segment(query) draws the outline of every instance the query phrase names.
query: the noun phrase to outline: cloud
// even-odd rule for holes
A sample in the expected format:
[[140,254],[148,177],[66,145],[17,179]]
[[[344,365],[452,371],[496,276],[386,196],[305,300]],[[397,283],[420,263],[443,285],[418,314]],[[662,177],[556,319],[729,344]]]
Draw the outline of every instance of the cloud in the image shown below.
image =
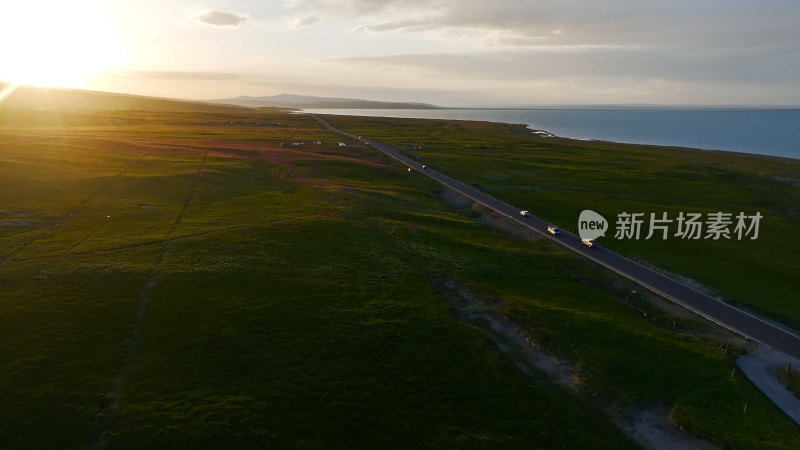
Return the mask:
[[537,0],[499,0],[492,2],[473,0],[455,0],[444,2],[433,1],[434,8],[409,8],[365,14],[359,17],[355,33],[370,33],[370,39],[403,40],[433,43],[430,53],[419,46],[409,53],[359,55],[334,61],[345,66],[367,68],[398,81],[423,79],[445,86],[447,81],[486,87],[503,83],[520,87],[533,85],[559,87],[566,98],[585,92],[605,92],[609,97],[630,95],[626,91],[677,97],[691,92],[700,98],[705,91],[728,92],[733,103],[741,92],[764,93],[764,98],[775,99],[775,92],[789,93],[800,86],[800,3],[787,0],[765,0],[756,4],[745,0],[674,0],[667,2],[564,0],[558,2]]
[[403,54],[338,58],[330,61],[337,63],[411,72],[434,78],[450,78],[493,81],[530,81],[570,77],[583,79],[602,78],[657,80],[668,80],[676,82],[740,83],[766,83],[777,84],[798,83],[795,67],[800,67],[800,53],[791,48],[766,50],[762,49],[731,50],[698,49],[679,52],[630,46],[573,46],[566,49],[538,48],[498,51],[488,51],[465,54]]
[[291,20],[287,24],[289,28],[297,28],[310,25],[319,22],[321,20],[318,16],[312,15],[303,16],[297,17]]
[[[217,26],[248,28],[248,23],[260,23],[259,37],[234,42],[206,33],[195,34],[180,49],[203,45],[203,56],[195,65],[184,65],[179,56],[169,68],[189,70],[222,67],[239,75],[199,72],[148,72],[128,73],[154,85],[162,79],[171,86],[181,85],[181,80],[198,80],[186,86],[242,86],[261,74],[271,82],[277,80],[306,81],[309,87],[322,82],[385,93],[388,86],[420,93],[422,102],[439,91],[515,97],[548,95],[566,102],[625,101],[638,98],[629,92],[652,92],[649,102],[669,101],[692,93],[700,103],[713,91],[723,103],[725,92],[733,103],[744,103],[750,97],[757,103],[800,101],[800,0],[675,0],[652,2],[637,0],[493,0],[281,0],[274,2],[238,0],[212,3],[205,14],[193,16],[193,22]],[[138,66],[156,68],[163,66],[163,58]],[[153,44],[149,53],[156,54],[160,45],[168,51],[167,45]],[[273,61],[292,59],[287,69]],[[168,27],[153,18],[154,25]],[[177,9],[165,19],[181,13]],[[263,60],[248,59],[260,54]],[[758,92],[766,93],[759,101]]]
[[208,11],[197,16],[197,18],[200,22],[217,27],[236,27],[249,21],[247,16],[237,14],[229,12],[219,11]]
[[227,73],[222,73],[195,71],[170,71],[148,70],[122,70],[118,71],[110,72],[106,75],[121,78],[145,78],[165,80],[198,80],[215,81],[234,80],[240,78],[240,75]]
[[[361,24],[357,31],[380,32],[439,33],[438,37],[450,35],[456,37],[471,36],[482,45],[504,47],[547,45],[624,45],[632,43],[657,47],[733,47],[775,45],[797,37],[800,26],[800,3],[787,0],[766,0],[759,2],[740,0],[710,0],[703,2],[688,0],[643,3],[639,0],[618,0],[611,2],[598,2],[594,0],[565,0],[556,2],[540,0],[498,0],[491,2],[475,0],[433,1],[430,8],[392,8],[394,2],[386,2],[381,11],[365,8],[375,2],[348,2],[362,5]],[[391,8],[391,14],[383,14],[387,8]],[[492,40],[483,39],[487,35],[494,36]]]
[[296,13],[317,14],[327,16],[334,16],[354,18],[375,16],[387,12],[394,14],[403,11],[424,9],[429,10],[437,8],[441,0],[295,0],[289,1],[288,9]]
[[436,28],[437,26],[428,22],[428,21],[421,19],[407,19],[395,21],[385,22],[372,25],[362,25],[356,28],[356,31],[380,32],[393,31],[421,31]]

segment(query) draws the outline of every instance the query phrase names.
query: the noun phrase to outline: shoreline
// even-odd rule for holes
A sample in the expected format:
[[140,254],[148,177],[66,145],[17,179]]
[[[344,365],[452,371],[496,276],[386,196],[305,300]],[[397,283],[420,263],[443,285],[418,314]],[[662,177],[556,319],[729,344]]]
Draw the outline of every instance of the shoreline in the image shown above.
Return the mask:
[[[358,117],[373,117],[407,119],[476,122],[488,122],[502,124],[512,127],[522,127],[529,136],[534,137],[615,144],[644,146],[661,148],[707,152],[716,152],[742,156],[774,158],[795,162],[800,161],[800,155],[796,156],[779,155],[710,147],[690,146],[675,144],[665,144],[629,141],[622,141],[599,138],[588,138],[564,136],[540,128],[536,128],[533,124],[498,120],[484,119],[456,118],[410,117],[394,115],[363,114],[364,109],[353,109],[352,113],[345,109],[340,108],[334,109],[327,109],[327,113],[325,108],[301,109],[296,112],[308,114],[319,114],[338,115]],[[530,109],[471,109],[443,108],[439,110],[480,111],[484,110],[505,111],[534,111]],[[628,110],[599,109],[591,111],[638,111],[636,110]],[[558,111],[561,109],[536,109],[543,111]],[[590,111],[586,109],[576,110],[573,111]],[[666,109],[663,111],[680,111]],[[390,110],[374,110],[378,111],[392,111]],[[419,110],[426,112],[434,110]],[[646,110],[650,111],[662,111],[660,110]],[[745,111],[743,110],[729,110],[733,111]]]
[[531,125],[523,124],[510,124],[502,122],[494,122],[506,124],[511,126],[520,125],[525,126],[530,132],[531,136],[538,137],[568,140],[603,143],[619,145],[629,145],[638,146],[655,147],[670,150],[668,149],[687,151],[709,152],[729,154],[733,156],[740,156],[760,158],[784,159],[795,162],[800,161],[800,157],[794,157],[745,152],[712,148],[692,147],[688,147],[676,145],[658,144],[630,142],[616,141],[601,139],[579,138],[556,135],[545,130],[531,128]]

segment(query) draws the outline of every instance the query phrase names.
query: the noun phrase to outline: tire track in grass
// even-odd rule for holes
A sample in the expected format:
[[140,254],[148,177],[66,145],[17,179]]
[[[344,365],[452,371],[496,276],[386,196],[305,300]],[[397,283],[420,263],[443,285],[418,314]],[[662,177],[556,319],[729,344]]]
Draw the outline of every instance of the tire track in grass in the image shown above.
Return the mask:
[[[78,247],[88,240],[96,234],[101,230],[109,223],[110,216],[106,221],[82,238],[76,243],[72,246],[69,249],[66,253],[71,253]],[[115,211],[120,209],[124,204],[127,200],[122,203],[119,207],[115,208]]]
[[[152,154],[147,153],[134,160],[130,166],[124,168],[117,173],[99,189],[93,192],[78,205],[69,210],[66,215],[63,224],[67,223],[83,209],[88,204],[98,196],[107,190],[128,171],[140,161]],[[47,226],[33,237],[25,242],[20,246],[14,249],[0,260],[0,264],[4,264],[13,258],[17,254],[44,237],[51,235],[56,232],[60,224]]]
[[113,424],[133,361],[139,345],[141,333],[146,318],[146,314],[151,300],[150,295],[157,284],[164,257],[171,241],[170,237],[182,220],[202,178],[208,155],[206,152],[195,174],[194,180],[186,196],[178,214],[160,241],[160,245],[153,262],[149,268],[147,280],[137,300],[132,326],[123,342],[122,355],[110,385],[97,412],[90,422],[90,433],[85,444],[84,448],[88,450],[103,449],[107,447],[109,439],[109,431]]
[[[67,250],[64,254],[76,253],[75,250],[76,249],[91,238],[105,227],[109,223],[111,215],[109,215],[105,221],[78,241]],[[117,206],[112,209],[112,214],[114,215],[124,207],[133,197],[128,197],[121,201]],[[134,188],[131,191],[132,195],[139,190],[142,183],[145,180],[141,177],[136,183]]]
[[[86,252],[76,251],[77,248],[90,239],[104,228],[110,222],[107,220],[86,235],[69,248],[68,250],[60,254],[36,257],[24,258],[17,258],[13,260],[16,262],[21,262],[31,260],[37,260],[73,254],[81,254],[94,253],[92,252]],[[125,198],[111,211],[116,212],[122,209],[132,198]],[[142,184],[143,180],[140,179],[132,191],[135,192],[139,190],[139,186]],[[137,159],[134,163],[139,161],[149,156],[153,156],[151,152]],[[156,244],[162,242],[160,240],[148,242],[148,244]],[[86,199],[78,208],[89,202]],[[97,251],[115,250],[116,248],[111,249],[102,249]],[[4,260],[0,260],[0,264],[5,261]],[[41,237],[37,235],[36,239]],[[123,246],[122,248],[128,248]],[[22,248],[16,250],[21,250]]]
[[[157,245],[161,244],[165,241],[169,243],[183,240],[205,235],[235,230],[244,230],[262,225],[281,223],[290,224],[296,219],[290,219],[281,218],[251,222],[247,224],[223,227],[177,236],[161,239],[98,249],[87,251],[69,251],[58,254],[15,259],[14,262],[19,263],[33,261],[40,261],[71,256],[79,256],[120,251]],[[296,216],[298,218],[311,218],[320,216],[319,212],[305,214]]]
[[[52,140],[58,138],[55,136],[27,136],[13,140],[4,141],[0,142],[0,145],[16,144],[21,143],[29,143],[32,141],[39,141]],[[17,137],[23,136],[25,135],[17,135]]]

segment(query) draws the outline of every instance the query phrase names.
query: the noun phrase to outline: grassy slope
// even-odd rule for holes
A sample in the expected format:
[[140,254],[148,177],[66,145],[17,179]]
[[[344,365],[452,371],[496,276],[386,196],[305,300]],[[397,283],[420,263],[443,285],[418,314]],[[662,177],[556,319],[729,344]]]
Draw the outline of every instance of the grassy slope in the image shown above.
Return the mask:
[[[48,88],[22,85],[14,87],[12,91],[4,97],[2,103],[4,108],[12,108],[21,110],[38,109],[62,112],[70,110],[125,110],[202,112],[206,111],[217,112],[224,111],[234,113],[248,109],[232,105],[222,105],[179,100],[139,96],[115,93],[59,88]],[[8,86],[0,82],[0,91]]]
[[[417,257],[399,251],[371,212],[397,208],[442,222],[465,222],[431,203],[421,188],[375,154],[343,154],[335,146],[282,150],[275,144],[299,132],[308,140],[330,137],[308,120],[280,117],[290,123],[280,129],[205,129],[177,148],[167,129],[154,139],[151,126],[62,130],[59,140],[32,140],[2,145],[2,221],[27,221],[28,225],[2,226],[2,326],[5,338],[0,348],[2,413],[0,431],[6,448],[76,448],[89,436],[89,422],[109,396],[131,326],[141,327],[109,435],[112,448],[205,448],[254,446],[367,448],[423,446],[560,446],[575,442],[613,447],[629,445],[600,413],[579,406],[545,380],[534,384],[475,330],[451,318],[447,304],[430,285]],[[156,279],[144,321],[136,322],[137,300],[149,279]],[[193,134],[180,126],[172,131],[180,138]],[[25,134],[49,134],[52,130],[24,130]],[[18,141],[9,130],[0,142]],[[247,146],[274,150],[242,152]]]
[[[506,124],[450,121],[418,121],[406,119],[330,117],[334,123],[345,129],[400,146],[406,142],[424,141],[425,149],[418,153],[427,163],[463,181],[476,184],[490,193],[570,229],[576,229],[578,213],[584,209],[594,209],[610,221],[610,230],[602,241],[604,245],[672,272],[693,278],[720,292],[724,299],[742,304],[800,329],[800,305],[795,294],[795,279],[800,270],[800,244],[793,238],[800,234],[800,161],[728,153],[527,137],[510,131]],[[682,240],[678,238],[644,240],[648,230],[643,230],[641,241],[613,239],[616,217],[620,212],[667,213],[674,219],[680,211],[705,213],[717,211],[763,215],[758,240]],[[488,147],[468,150],[467,145]],[[670,231],[675,234],[678,225],[672,224]]]
[[[453,318],[447,302],[430,284],[429,276],[444,276],[465,283],[485,299],[498,299],[497,310],[526,327],[537,341],[580,364],[583,383],[600,397],[637,405],[674,404],[674,418],[722,443],[741,448],[763,445],[791,448],[800,431],[741,377],[730,378],[730,363],[715,345],[661,329],[621,303],[609,275],[549,243],[524,241],[491,231],[436,200],[439,185],[404,171],[369,149],[312,146],[281,148],[276,145],[295,136],[306,141],[335,139],[305,117],[263,114],[283,126],[268,128],[188,126],[194,116],[163,113],[140,125],[5,129],[0,136],[0,221],[16,225],[0,227],[1,324],[5,338],[0,347],[0,438],[8,448],[80,447],[90,433],[90,421],[109,396],[126,347],[134,350],[109,431],[111,448],[206,448],[259,446],[367,448],[386,447],[623,447],[629,445],[595,407],[567,395],[542,376],[526,377],[478,331]],[[146,310],[137,302],[149,281],[154,281]],[[140,329],[135,346],[124,343],[133,326]],[[748,414],[741,415],[741,402],[749,401]]]

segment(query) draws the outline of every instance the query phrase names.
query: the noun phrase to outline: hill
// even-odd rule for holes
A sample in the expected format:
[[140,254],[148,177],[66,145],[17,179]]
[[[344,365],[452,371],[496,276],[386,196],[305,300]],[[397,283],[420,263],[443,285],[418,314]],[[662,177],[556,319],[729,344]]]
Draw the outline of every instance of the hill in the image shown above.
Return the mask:
[[436,109],[441,108],[431,104],[411,102],[391,102],[344,98],[335,98],[297,95],[289,94],[279,94],[281,95],[255,97],[249,96],[243,96],[224,99],[208,100],[209,102],[250,107],[263,107],[267,106],[295,108],[366,109]]
[[[194,112],[209,111],[207,112],[244,111],[244,107],[229,105],[225,105],[152,97],[75,89],[53,88],[21,85],[17,87],[0,102],[0,108],[15,109],[39,109],[59,111],[90,110],[136,110],[159,111]],[[8,84],[0,83],[0,91],[6,88]]]

